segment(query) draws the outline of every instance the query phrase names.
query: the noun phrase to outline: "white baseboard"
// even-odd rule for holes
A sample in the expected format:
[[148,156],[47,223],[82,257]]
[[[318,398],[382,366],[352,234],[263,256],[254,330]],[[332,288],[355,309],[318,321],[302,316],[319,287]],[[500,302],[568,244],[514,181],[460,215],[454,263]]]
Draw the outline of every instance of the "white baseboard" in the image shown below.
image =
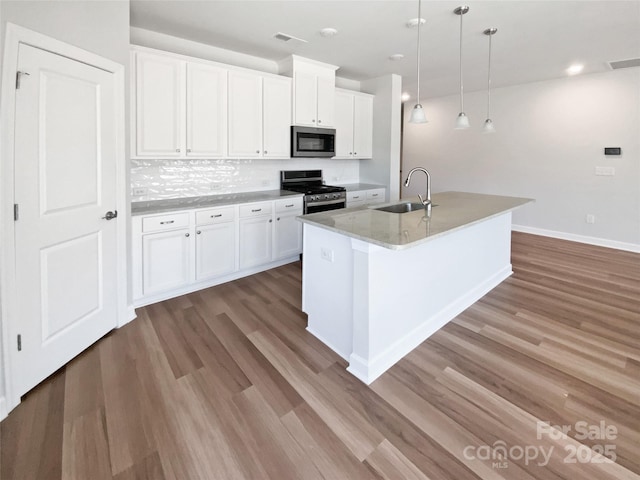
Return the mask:
[[0,396],[0,421],[4,420],[8,415],[6,399],[3,395],[1,398]]
[[582,243],[638,253],[640,253],[640,244],[635,244],[599,238],[544,229],[514,224],[511,230],[519,232],[555,238]]
[[349,358],[349,366],[347,370],[367,385],[371,383],[383,373],[450,321],[489,292],[512,274],[511,264],[488,278],[474,289],[466,293],[417,327],[395,342],[369,362],[365,359],[352,353]]

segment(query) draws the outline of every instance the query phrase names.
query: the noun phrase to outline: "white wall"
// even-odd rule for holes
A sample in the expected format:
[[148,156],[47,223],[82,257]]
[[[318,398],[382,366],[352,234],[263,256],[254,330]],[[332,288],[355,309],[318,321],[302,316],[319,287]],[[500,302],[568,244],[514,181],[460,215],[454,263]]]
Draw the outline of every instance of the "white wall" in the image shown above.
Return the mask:
[[[415,166],[424,166],[432,173],[433,192],[455,190],[535,198],[536,202],[514,213],[514,224],[545,234],[635,250],[640,246],[640,69],[636,68],[603,73],[579,76],[496,89],[492,95],[492,117],[497,129],[495,134],[481,134],[482,125],[486,116],[486,91],[465,94],[465,108],[473,127],[465,131],[452,130],[459,108],[457,95],[424,101],[429,124],[421,125],[407,123],[411,108],[406,108],[404,128],[403,172]],[[403,187],[402,197],[414,196],[424,190],[424,182],[414,181],[408,189]],[[615,166],[615,176],[594,176],[595,166]],[[621,157],[605,157],[603,149],[610,146],[622,147]],[[595,214],[596,224],[586,224],[586,214]]]
[[375,95],[373,106],[373,158],[369,160],[362,160],[360,166],[360,182],[367,183],[379,184],[387,186],[387,200],[394,201],[399,198],[400,149],[401,145],[401,102],[402,78],[398,75],[393,74],[361,82],[362,91]]
[[[87,50],[125,65],[125,76],[128,76],[129,54],[129,0],[99,1],[62,1],[58,0],[40,1],[23,0],[19,1],[1,0],[0,5],[0,51],[4,52],[4,46],[6,23],[10,22]],[[5,388],[2,368],[0,368],[0,401],[4,396]],[[128,89],[125,89],[127,100],[128,104]],[[2,162],[13,160],[2,158]],[[124,109],[128,113],[128,105]],[[127,138],[126,145],[130,144]],[[126,132],[130,131],[126,126]],[[128,170],[126,165],[124,171]]]

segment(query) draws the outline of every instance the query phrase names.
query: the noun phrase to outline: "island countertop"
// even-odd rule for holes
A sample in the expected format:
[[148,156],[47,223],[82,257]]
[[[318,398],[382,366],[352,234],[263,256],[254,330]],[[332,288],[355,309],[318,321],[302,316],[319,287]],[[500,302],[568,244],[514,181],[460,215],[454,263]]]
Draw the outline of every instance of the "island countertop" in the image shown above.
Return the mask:
[[[401,214],[383,212],[376,209],[386,205],[350,208],[317,213],[297,217],[301,222],[336,232],[347,236],[394,250],[400,250],[413,247],[433,239],[470,226],[482,221],[513,210],[535,200],[526,198],[458,192],[443,192],[432,195],[433,205],[429,219],[424,209]],[[410,201],[407,199],[402,202],[392,203],[404,203]]]

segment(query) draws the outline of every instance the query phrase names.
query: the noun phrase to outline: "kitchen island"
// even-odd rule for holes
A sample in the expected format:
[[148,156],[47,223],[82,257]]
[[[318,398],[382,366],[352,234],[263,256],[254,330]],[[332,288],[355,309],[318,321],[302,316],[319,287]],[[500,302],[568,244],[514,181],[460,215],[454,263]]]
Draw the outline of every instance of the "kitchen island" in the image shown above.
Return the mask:
[[501,282],[512,273],[510,260],[511,238],[511,211],[534,200],[523,198],[455,192],[447,192],[433,195],[433,207],[429,215],[425,209],[399,214],[380,211],[380,206],[329,211],[300,217],[303,227],[303,311],[308,314],[307,330],[349,362],[348,371],[368,385],[414,348]]

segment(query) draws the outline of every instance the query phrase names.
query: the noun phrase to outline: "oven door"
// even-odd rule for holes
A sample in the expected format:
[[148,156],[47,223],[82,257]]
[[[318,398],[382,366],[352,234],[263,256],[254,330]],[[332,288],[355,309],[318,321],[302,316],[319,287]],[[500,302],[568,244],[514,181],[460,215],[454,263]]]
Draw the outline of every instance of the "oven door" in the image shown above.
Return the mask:
[[309,214],[332,210],[340,209],[346,207],[346,199],[342,198],[343,199],[337,199],[320,202],[316,202],[309,204],[305,203],[304,210],[304,214]]

